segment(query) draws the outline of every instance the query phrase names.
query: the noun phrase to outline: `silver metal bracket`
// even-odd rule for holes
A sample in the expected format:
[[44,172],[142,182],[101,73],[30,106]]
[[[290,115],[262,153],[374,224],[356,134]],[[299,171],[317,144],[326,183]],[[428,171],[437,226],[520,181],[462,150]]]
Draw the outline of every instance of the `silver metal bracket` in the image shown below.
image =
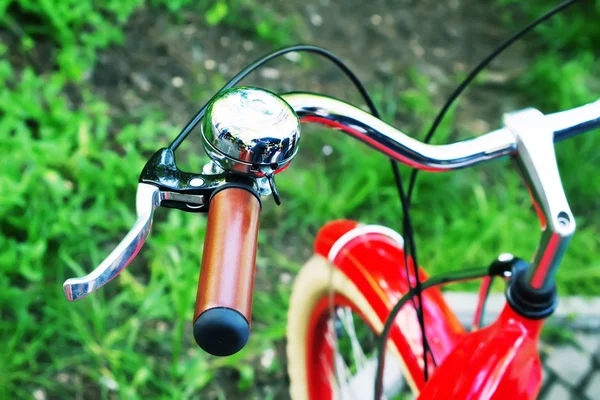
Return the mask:
[[179,202],[185,204],[188,208],[195,209],[199,208],[205,205],[205,195],[195,195],[183,194],[175,192],[167,191],[160,191],[160,197],[161,201],[166,200]]
[[542,236],[532,263],[532,267],[528,272],[527,279],[532,288],[542,290],[549,290],[554,284],[555,274],[570,240],[576,229],[576,224],[563,189],[558,169],[554,148],[554,130],[542,113],[535,109],[530,108],[517,112],[504,115],[504,122],[506,126],[513,134],[517,143],[517,151],[515,157],[520,171],[526,183],[541,223],[542,231]]

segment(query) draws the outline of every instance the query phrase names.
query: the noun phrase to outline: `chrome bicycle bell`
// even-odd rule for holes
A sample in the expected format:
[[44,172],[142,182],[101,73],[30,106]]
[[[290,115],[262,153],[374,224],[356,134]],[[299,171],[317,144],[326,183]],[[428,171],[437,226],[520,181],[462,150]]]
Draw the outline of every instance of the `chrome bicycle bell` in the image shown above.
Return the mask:
[[233,171],[254,176],[271,176],[287,166],[297,152],[300,135],[300,125],[299,118],[289,104],[280,97],[263,89],[248,87],[236,87],[218,94],[209,105],[202,126],[202,142],[206,152],[215,163],[226,171]]

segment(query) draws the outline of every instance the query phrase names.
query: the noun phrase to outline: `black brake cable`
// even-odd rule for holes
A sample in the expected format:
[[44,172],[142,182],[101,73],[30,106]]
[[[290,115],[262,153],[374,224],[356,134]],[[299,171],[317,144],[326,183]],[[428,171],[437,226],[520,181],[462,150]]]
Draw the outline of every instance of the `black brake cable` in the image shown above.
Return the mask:
[[[396,185],[401,202],[403,211],[403,235],[405,239],[404,254],[404,262],[409,290],[414,290],[417,302],[411,296],[411,300],[416,313],[420,327],[423,351],[423,368],[424,380],[427,381],[429,376],[427,354],[429,354],[435,367],[437,364],[433,353],[431,350],[426,334],[426,326],[424,322],[424,317],[422,297],[421,293],[422,289],[421,281],[419,277],[419,268],[412,224],[409,212],[409,206],[401,176],[397,163],[392,160],[392,168]],[[413,271],[415,278],[415,286],[413,287],[410,281],[409,262],[409,257],[412,257],[413,267]]]
[[[517,40],[521,38],[535,27],[579,0],[567,0],[536,19],[521,30],[510,37],[491,53],[473,69],[461,84],[456,88],[438,114],[429,130],[424,142],[428,143],[434,135],[442,120],[451,106],[458,97],[481,71],[494,59]],[[398,311],[406,301],[406,296],[420,296],[420,292],[428,287],[427,282],[432,281],[433,277],[421,286],[418,273],[419,267],[413,252],[414,269],[416,284],[396,305],[386,320],[386,328],[391,325]],[[375,384],[375,399],[380,400],[381,394],[383,359],[383,355],[389,332],[389,328],[383,330],[380,336],[380,352],[378,356],[378,366]],[[405,216],[409,215],[413,191],[419,169],[414,169],[411,174],[407,196],[399,185],[400,195]],[[413,237],[413,233],[409,218],[405,218],[404,229],[405,240]],[[402,183],[397,164],[392,164],[397,186]],[[406,249],[412,253],[414,249],[414,243],[411,239]],[[427,340],[423,332],[424,322],[421,318],[419,322],[422,327],[422,338]],[[426,353],[424,349],[424,368],[426,368]],[[422,308],[422,303],[419,297],[419,304]],[[427,377],[426,369],[423,374]],[[425,340],[423,346],[425,349]]]
[[331,52],[317,46],[301,44],[287,47],[277,50],[262,57],[256,60],[238,73],[213,96],[210,101],[205,104],[188,123],[169,146],[170,150],[175,151],[183,141],[202,119],[210,102],[220,93],[236,85],[243,79],[251,73],[271,60],[292,52],[307,52],[319,55],[331,61],[339,67],[353,83],[358,90],[370,109],[372,114],[378,118],[380,117],[375,105],[361,81],[344,62]]
[[[416,288],[412,288],[400,298],[391,311],[385,324],[377,348],[377,365],[375,377],[375,386],[374,391],[375,395],[375,399],[379,400],[381,397],[382,388],[383,368],[385,356],[386,340],[382,340],[381,338],[388,338],[395,319],[399,312],[408,300],[417,294]],[[462,270],[438,275],[427,280],[422,283],[422,290],[426,290],[433,287],[445,284],[482,278],[491,274],[490,268],[478,268],[476,269]]]
[[[468,75],[452,93],[434,120],[424,140],[424,143],[429,143],[447,112],[454,102],[479,73],[486,67],[499,55],[517,40],[522,37],[541,23],[549,19],[556,14],[579,0],[567,0],[536,19],[521,30],[514,34],[510,37],[493,51],[471,71]],[[410,207],[413,191],[416,181],[418,170],[414,169],[411,174],[408,191],[408,204]]]
[[[360,93],[375,118],[381,119],[381,116],[366,89],[360,80],[344,62],[332,53],[320,47],[311,45],[296,45],[277,50],[258,59],[237,74],[213,96],[212,100],[221,92],[235,86],[243,79],[258,68],[270,61],[291,52],[310,52],[324,57],[331,61],[339,67],[353,83]],[[403,235],[405,240],[404,263],[407,270],[407,279],[409,287],[411,287],[408,270],[408,256],[412,254],[414,265],[414,270],[418,275],[418,268],[411,221],[407,206],[408,201],[401,178],[397,162],[391,159],[391,163],[394,173],[395,181],[398,189],[403,209]],[[420,280],[417,275],[416,280],[418,306],[411,295],[411,300],[418,317],[423,343],[425,380],[427,380],[427,353],[429,352],[434,364],[435,360],[429,346],[425,330],[424,318],[422,312],[421,285]],[[205,114],[209,100],[188,123],[168,147],[174,152],[201,120]]]

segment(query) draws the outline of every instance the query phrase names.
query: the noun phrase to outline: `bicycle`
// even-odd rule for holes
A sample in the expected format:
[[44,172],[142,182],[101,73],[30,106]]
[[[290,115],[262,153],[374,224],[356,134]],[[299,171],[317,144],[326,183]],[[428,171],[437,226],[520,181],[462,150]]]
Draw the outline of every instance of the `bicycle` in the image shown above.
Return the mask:
[[[553,143],[600,126],[600,101],[572,110],[545,116],[538,111],[530,109],[507,115],[505,127],[470,140],[442,146],[426,145],[413,139],[358,108],[338,100],[315,94],[301,93],[278,96],[261,89],[241,87],[224,92],[212,102],[203,127],[203,144],[213,161],[202,174],[190,174],[178,170],[171,149],[162,149],[151,158],[141,175],[137,198],[138,220],[132,230],[99,268],[87,277],[67,280],[64,287],[70,301],[82,298],[115,277],[137,253],[148,235],[154,209],[160,205],[189,210],[208,209],[207,233],[194,320],[194,335],[199,345],[211,354],[228,355],[238,351],[248,338],[261,195],[274,194],[273,175],[285,169],[297,151],[299,120],[334,127],[413,167],[435,171],[445,171],[468,167],[504,156],[515,156],[529,181],[529,189],[536,200],[540,219],[548,227],[543,232],[540,248],[531,267],[515,258],[504,256],[487,271],[463,274],[459,279],[471,279],[489,275],[515,274],[508,286],[507,306],[495,324],[467,334],[446,304],[438,288],[423,292],[423,307],[428,315],[437,317],[428,320],[427,331],[438,340],[432,343],[433,356],[440,364],[426,387],[422,378],[422,356],[419,332],[415,326],[414,309],[408,303],[390,335],[394,351],[401,355],[410,386],[424,398],[443,395],[432,387],[465,362],[464,356],[483,343],[494,344],[495,358],[484,352],[481,360],[469,359],[473,367],[462,372],[497,371],[499,361],[510,355],[515,367],[488,381],[500,384],[512,374],[531,374],[526,387],[505,389],[502,385],[496,391],[533,395],[540,383],[541,371],[536,346],[543,319],[552,313],[556,303],[554,275],[567,244],[575,229],[575,223],[561,185],[553,149]],[[288,352],[292,397],[302,392],[319,393],[308,398],[327,398],[328,382],[321,379],[324,371],[307,367],[327,353],[326,324],[332,286],[334,307],[345,306],[359,313],[375,331],[381,331],[391,308],[391,301],[409,292],[406,273],[396,265],[403,257],[403,238],[389,228],[359,224],[351,221],[337,221],[326,225],[317,236],[314,256],[301,271],[293,290],[289,315]],[[238,146],[242,141],[246,150],[240,154]],[[280,118],[274,125],[272,118]],[[248,125],[236,121],[249,121]]]
[[[79,300],[115,278],[139,252],[150,231],[154,210],[160,206],[208,214],[205,243],[193,322],[194,339],[203,350],[218,356],[232,355],[245,345],[249,337],[261,196],[271,196],[280,203],[274,176],[287,168],[298,150],[300,122],[320,124],[348,134],[397,161],[419,170],[447,171],[474,166],[500,157],[512,157],[525,180],[542,226],[541,242],[531,264],[509,254],[500,255],[488,268],[461,271],[430,279],[409,256],[411,241],[388,228],[343,220],[324,225],[315,240],[315,254],[303,267],[294,285],[288,318],[287,349],[290,392],[293,399],[358,398],[391,396],[398,392],[402,375],[418,398],[535,398],[540,388],[542,375],[537,345],[542,324],[558,303],[554,276],[576,226],[562,187],[554,152],[554,142],[600,127],[600,101],[547,116],[532,108],[505,115],[505,127],[465,141],[444,145],[430,145],[412,138],[361,109],[334,98],[308,93],[292,93],[279,96],[260,88],[226,87],[194,118],[171,145],[154,153],[140,175],[136,201],[137,221],[129,233],[101,265],[86,277],[67,279],[63,288],[70,301]],[[438,286],[455,281],[484,278],[474,331],[467,332],[446,304]],[[181,171],[175,163],[175,149],[202,119],[202,145],[212,161],[198,174]],[[478,326],[493,276],[505,278],[507,303],[497,320],[487,327]],[[378,361],[370,360],[358,345],[357,320],[363,320],[367,329],[380,336]],[[339,350],[348,346],[357,365],[348,367]],[[402,369],[382,369],[397,359]],[[419,302],[408,303],[416,295]],[[433,339],[429,345],[425,331]]]

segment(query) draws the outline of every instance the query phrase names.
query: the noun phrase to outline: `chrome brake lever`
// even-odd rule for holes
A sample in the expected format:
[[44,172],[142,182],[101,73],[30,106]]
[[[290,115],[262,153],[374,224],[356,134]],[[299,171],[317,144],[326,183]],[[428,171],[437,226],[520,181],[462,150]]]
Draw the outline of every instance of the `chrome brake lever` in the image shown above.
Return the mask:
[[88,275],[82,277],[67,279],[63,285],[63,289],[68,300],[73,301],[81,299],[104,285],[117,276],[136,256],[145,242],[151,229],[152,222],[155,209],[160,206],[161,198],[161,194],[160,189],[156,186],[139,182],[136,197],[136,206],[137,220],[132,228],[120,243],[100,265]]
[[68,279],[62,286],[68,301],[76,301],[95,291],[117,276],[136,256],[144,244],[149,234],[152,224],[155,209],[159,207],[164,200],[181,202],[191,209],[196,209],[204,205],[204,195],[189,195],[168,191],[162,191],[159,187],[146,183],[139,183],[136,198],[136,207],[137,219],[133,227],[118,245],[110,254],[96,269],[86,276]]

